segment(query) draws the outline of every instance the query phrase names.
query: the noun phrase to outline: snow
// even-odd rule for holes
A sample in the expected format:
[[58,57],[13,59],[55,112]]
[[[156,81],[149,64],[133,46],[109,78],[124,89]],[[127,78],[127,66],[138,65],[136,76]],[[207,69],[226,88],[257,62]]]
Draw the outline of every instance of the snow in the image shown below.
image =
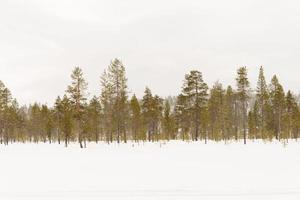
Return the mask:
[[88,144],[88,149],[80,149],[78,144],[73,144],[68,148],[64,148],[63,145],[53,144],[14,144],[7,146],[0,146],[0,199],[20,199],[41,200],[45,199],[74,200],[81,199],[88,200],[92,199],[131,200],[159,200],[163,199],[178,200],[200,199],[217,200],[221,199],[232,200],[242,199],[285,200],[300,199],[300,145],[296,142],[291,142],[286,146],[280,143],[274,143],[251,142],[245,146],[242,142],[227,144],[210,142],[207,146],[203,142],[189,143],[173,141],[166,144],[156,143],[134,144]]

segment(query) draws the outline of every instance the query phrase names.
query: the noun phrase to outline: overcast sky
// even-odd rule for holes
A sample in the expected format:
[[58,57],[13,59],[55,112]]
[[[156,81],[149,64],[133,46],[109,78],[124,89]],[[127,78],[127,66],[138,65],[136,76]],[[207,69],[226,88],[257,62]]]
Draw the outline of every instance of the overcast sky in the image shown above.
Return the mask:
[[10,89],[21,104],[28,103],[35,101],[52,104],[57,95],[62,95],[70,81],[70,73],[75,66],[81,66],[89,83],[90,96],[100,93],[99,77],[111,60],[116,57],[121,59],[126,67],[130,90],[141,96],[146,85],[150,87],[154,92],[162,96],[175,95],[179,93],[185,73],[192,69],[200,70],[203,74],[205,80],[210,85],[219,80],[221,83],[235,85],[234,81],[236,70],[239,66],[247,66],[249,70],[249,75],[253,88],[256,84],[259,66],[264,65],[268,81],[274,73],[278,74],[281,81],[285,88],[289,88],[298,93],[300,89],[300,1],[252,0],[193,0],[105,0],[0,0],[0,78]]

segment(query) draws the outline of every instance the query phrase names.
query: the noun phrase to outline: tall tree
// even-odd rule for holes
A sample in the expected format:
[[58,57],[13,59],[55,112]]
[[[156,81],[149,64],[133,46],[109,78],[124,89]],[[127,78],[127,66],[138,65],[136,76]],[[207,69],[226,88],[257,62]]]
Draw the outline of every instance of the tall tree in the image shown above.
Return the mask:
[[65,143],[66,148],[67,147],[70,141],[73,127],[73,107],[72,103],[66,95],[65,94],[63,98],[60,102],[60,106],[59,104],[61,114],[62,116],[62,130]]
[[113,110],[113,88],[108,75],[107,70],[104,70],[104,71],[100,78],[101,80],[101,92],[100,101],[103,109],[102,114],[103,112],[103,120],[102,124],[103,130],[105,134],[106,140],[108,143],[111,142],[113,142]]
[[237,121],[235,113],[236,113],[235,109],[236,101],[235,95],[233,90],[231,86],[228,86],[226,90],[224,108],[224,117],[225,135],[226,140],[229,140],[232,136],[232,134],[236,132],[235,124],[237,124],[236,121]]
[[61,133],[63,129],[63,110],[60,96],[59,95],[55,101],[54,108],[54,124],[56,131],[56,137],[59,144],[60,144],[61,140]]
[[240,101],[242,113],[242,120],[243,130],[244,140],[244,144],[246,144],[247,132],[247,115],[248,103],[250,96],[249,97],[250,88],[250,84],[247,75],[247,69],[246,67],[242,67],[238,69],[237,74],[237,79],[236,77],[237,85],[237,93],[239,101]]
[[29,137],[36,143],[38,143],[42,135],[42,127],[41,108],[39,104],[37,103],[35,103],[29,107],[29,127],[28,125],[30,135]]
[[191,114],[191,119],[189,119],[193,122],[194,130],[195,130],[193,135],[192,133],[192,139],[197,141],[199,137],[200,129],[200,123],[201,111],[203,107],[205,107],[207,100],[208,93],[207,92],[208,88],[207,84],[203,81],[202,73],[198,71],[194,70],[195,71],[190,71],[190,74],[186,74],[182,90],[182,94],[185,98],[184,99],[188,102],[185,104],[187,108]]
[[274,75],[271,81],[270,90],[270,95],[273,113],[274,125],[273,129],[274,127],[275,136],[277,140],[280,140],[282,128],[282,120],[285,102],[285,94],[282,85],[280,84],[278,79],[276,75]]
[[127,142],[126,129],[126,121],[128,118],[126,115],[128,110],[127,105],[128,98],[127,91],[127,80],[125,71],[125,67],[119,59],[116,59],[112,60],[108,68],[108,75],[112,91],[113,113],[113,120],[115,124],[114,128],[117,136],[117,140],[118,144],[120,141],[121,135],[123,132],[123,138],[125,143]]
[[2,125],[1,135],[1,143],[3,139],[6,145],[8,145],[9,135],[9,129],[10,123],[9,114],[12,101],[12,98],[10,90],[1,82],[0,83],[0,109]]
[[[142,131],[142,125],[141,127],[142,122],[141,109],[139,102],[135,94],[134,94],[131,99],[130,102],[130,117],[131,131],[133,138],[133,139],[136,143],[141,137],[139,135]],[[143,137],[142,137],[142,138],[146,139]]]
[[157,95],[153,96],[151,90],[147,87],[146,87],[142,101],[142,113],[145,126],[146,124],[147,130],[148,140],[150,141],[154,141],[156,136],[159,134],[159,130],[160,122],[162,114],[163,106],[163,100],[158,96]]
[[[258,100],[256,100],[253,107],[252,111],[249,111],[248,118],[249,116],[248,122],[249,138],[252,139],[258,139],[259,123],[260,125],[261,121],[259,118],[259,104]],[[264,131],[266,130],[265,128]]]
[[125,71],[125,67],[119,59],[113,59],[107,69],[104,72],[101,77],[101,85],[102,89],[101,94],[101,103],[103,108],[104,120],[104,130],[106,134],[107,141],[113,142],[114,134],[115,133],[118,144],[119,143],[123,133],[123,138],[125,143],[127,141],[127,137],[126,130],[128,119],[128,101],[127,80]]
[[175,128],[175,123],[173,114],[171,112],[171,107],[170,102],[167,98],[165,101],[163,113],[163,129],[164,139],[168,140],[173,139],[175,139],[175,134],[174,136]]
[[[183,141],[187,139],[188,139],[188,135],[190,131],[191,123],[190,118],[190,113],[188,112],[188,108],[186,98],[184,95],[180,94],[177,98],[176,104],[174,110],[175,123],[177,131],[178,134],[182,136],[181,137]],[[204,138],[207,139],[207,138],[208,137]]]
[[223,139],[225,138],[224,123],[224,118],[225,118],[224,114],[225,92],[221,84],[217,82],[210,91],[210,96],[208,102],[208,108],[210,120],[209,124],[210,124],[211,133],[212,139],[218,140],[222,138]]
[[52,112],[48,107],[47,105],[42,105],[41,110],[41,114],[42,136],[45,143],[48,138],[49,143],[51,143],[52,139],[53,123],[53,119]]
[[69,97],[73,106],[74,112],[74,117],[76,121],[76,127],[78,138],[79,143],[81,148],[83,148],[82,141],[83,138],[82,133],[81,126],[82,128],[82,118],[84,110],[84,103],[85,105],[87,99],[86,98],[87,85],[88,85],[84,78],[83,73],[81,68],[77,67],[76,66],[71,75],[72,82],[71,83],[68,87],[67,92],[69,95]]
[[87,111],[88,119],[90,128],[90,132],[92,136],[92,137],[98,144],[99,138],[100,133],[101,135],[101,118],[102,120],[101,111],[102,111],[100,102],[96,96],[94,96],[91,100],[88,106]]
[[286,95],[285,100],[285,112],[286,117],[284,117],[286,126],[286,137],[287,141],[289,138],[297,138],[298,117],[299,113],[299,109],[295,98],[290,90],[289,90]]
[[260,121],[258,125],[259,129],[260,137],[263,138],[266,131],[267,125],[267,120],[268,114],[267,114],[269,103],[269,93],[267,84],[265,78],[264,74],[264,70],[262,66],[260,68],[257,86],[256,91],[256,96],[258,109],[258,113],[259,121]]

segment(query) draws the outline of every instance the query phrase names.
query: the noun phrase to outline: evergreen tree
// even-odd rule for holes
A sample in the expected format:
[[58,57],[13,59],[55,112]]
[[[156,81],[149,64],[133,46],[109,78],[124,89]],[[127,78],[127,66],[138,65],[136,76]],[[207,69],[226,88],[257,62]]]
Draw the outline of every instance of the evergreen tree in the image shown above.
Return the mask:
[[101,111],[102,111],[100,102],[96,96],[94,96],[91,100],[89,104],[87,109],[87,113],[88,117],[90,130],[89,130],[92,136],[93,140],[95,140],[97,144],[99,140],[99,136],[101,132],[101,118],[102,120]]
[[278,79],[276,75],[272,77],[270,88],[270,94],[271,102],[273,113],[273,122],[274,124],[273,129],[275,133],[275,136],[277,140],[280,140],[282,128],[282,120],[285,103],[285,94],[282,85],[280,84]]
[[62,101],[60,97],[61,96],[58,96],[55,102],[54,107],[54,122],[55,126],[54,124],[56,131],[56,135],[58,143],[60,144],[61,140],[61,135],[63,128],[63,115],[64,115],[61,101]]
[[5,87],[5,86],[1,81],[0,86],[0,103],[2,124],[1,137],[1,141],[2,143],[2,139],[6,145],[8,145],[9,135],[9,131],[10,121],[9,114],[12,101],[12,98],[11,93],[9,89]]
[[67,147],[71,139],[72,132],[73,126],[73,104],[65,94],[59,105],[62,117],[62,130],[65,143],[66,148]]
[[40,105],[37,103],[35,103],[29,107],[29,134],[30,140],[32,140],[36,143],[38,143],[41,137],[42,130],[41,109]]
[[264,135],[267,130],[267,122],[268,112],[267,114],[269,103],[269,93],[267,84],[265,79],[263,67],[261,66],[260,68],[257,86],[256,92],[256,96],[258,109],[258,115],[259,121],[260,121],[258,125],[259,129],[260,137],[262,138],[266,137]]
[[142,128],[141,126],[142,122],[141,109],[139,102],[136,96],[134,95],[133,95],[130,101],[130,117],[131,131],[133,138],[134,141],[136,142],[140,139],[142,138],[145,139],[145,137],[142,137],[138,135],[142,132]]
[[175,122],[177,131],[180,136],[181,134],[181,137],[183,141],[187,139],[188,139],[188,135],[190,131],[191,123],[190,118],[191,118],[189,114],[188,109],[186,98],[185,96],[181,94],[181,95],[178,96],[177,99],[174,111],[175,115]]
[[226,90],[224,108],[224,117],[225,135],[225,139],[228,140],[232,137],[233,133],[237,132],[235,124],[236,124],[237,118],[235,114],[236,112],[235,110],[236,100],[234,92],[231,86],[228,86]]
[[142,100],[142,114],[144,122],[147,128],[147,132],[148,140],[150,141],[154,141],[156,136],[159,134],[160,120],[162,115],[163,105],[163,100],[158,96],[157,95],[153,96],[151,91],[147,86]]
[[40,112],[41,117],[42,135],[43,141],[46,142],[47,138],[50,144],[52,140],[53,123],[52,112],[47,106],[48,105],[42,105],[41,110],[41,114]]
[[111,82],[110,82],[108,74],[106,70],[105,69],[101,77],[101,87],[102,87],[101,91],[101,95],[100,99],[103,110],[103,120],[102,124],[103,130],[104,131],[107,142],[113,142],[113,88]]
[[284,116],[285,122],[286,132],[285,139],[287,140],[290,138],[298,139],[299,123],[299,107],[297,103],[296,99],[290,90],[289,90],[286,95],[285,100],[285,112],[284,110],[285,118]]
[[85,105],[87,99],[86,98],[87,83],[84,78],[83,75],[82,69],[76,66],[71,75],[72,82],[71,83],[68,87],[67,92],[69,95],[70,100],[72,104],[74,112],[74,116],[76,123],[76,127],[78,138],[79,143],[81,148],[83,148],[82,141],[83,138],[82,133],[81,126],[82,128],[82,119],[84,111],[84,103]]
[[105,127],[106,135],[109,135],[109,139],[112,143],[113,137],[114,132],[118,143],[119,143],[123,134],[123,139],[126,144],[127,140],[127,136],[126,131],[128,120],[128,101],[127,80],[124,66],[119,59],[115,59],[111,61],[111,62],[107,70],[105,70],[101,77],[101,84],[102,88],[101,97],[101,102],[103,106],[104,115],[105,121]]
[[175,139],[175,134],[174,136],[175,128],[175,124],[174,117],[171,112],[171,107],[170,102],[167,98],[165,101],[164,107],[163,118],[163,127],[164,139],[169,140],[171,139]]
[[241,105],[242,117],[243,132],[244,138],[244,144],[246,144],[247,130],[247,113],[249,98],[250,84],[248,80],[247,73],[247,69],[246,67],[242,67],[238,69],[237,74],[237,79],[236,77],[237,85],[237,93],[238,99]]
[[127,142],[126,129],[126,120],[128,117],[126,116],[127,108],[127,103],[128,99],[127,92],[127,79],[125,73],[125,68],[121,61],[118,59],[114,59],[111,63],[108,68],[108,75],[112,91],[113,113],[114,130],[115,130],[117,138],[117,141],[119,144],[121,135],[123,132],[123,138],[125,143]]
[[206,83],[205,84],[202,77],[202,73],[198,71],[192,71],[188,74],[186,74],[183,87],[182,90],[182,95],[186,98],[184,98],[186,102],[185,106],[187,106],[188,111],[192,114],[190,115],[190,119],[193,123],[194,130],[194,134],[192,134],[192,139],[197,141],[199,137],[200,129],[200,121],[202,108],[206,107],[208,93],[207,95],[207,93],[208,87]]
[[211,138],[215,140],[219,140],[220,138],[224,139],[225,138],[224,123],[224,117],[225,119],[224,112],[224,106],[225,92],[223,89],[222,84],[221,84],[217,82],[210,91],[210,97],[208,101],[208,107],[210,122],[209,121],[211,132]]
[[[249,138],[252,139],[257,139],[258,137],[259,124],[261,123],[261,120],[259,120],[259,104],[257,100],[256,100],[254,104],[253,109],[252,111],[249,111],[248,117],[249,117],[248,121],[249,129]],[[265,129],[264,130],[265,132]]]

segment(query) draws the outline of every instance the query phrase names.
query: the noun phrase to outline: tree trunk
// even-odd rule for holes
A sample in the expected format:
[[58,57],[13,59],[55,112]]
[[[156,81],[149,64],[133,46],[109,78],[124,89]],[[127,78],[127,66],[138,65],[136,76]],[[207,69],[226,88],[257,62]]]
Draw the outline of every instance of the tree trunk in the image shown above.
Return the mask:
[[244,139],[244,144],[246,144],[246,111],[247,113],[245,103],[243,103],[243,125]]

